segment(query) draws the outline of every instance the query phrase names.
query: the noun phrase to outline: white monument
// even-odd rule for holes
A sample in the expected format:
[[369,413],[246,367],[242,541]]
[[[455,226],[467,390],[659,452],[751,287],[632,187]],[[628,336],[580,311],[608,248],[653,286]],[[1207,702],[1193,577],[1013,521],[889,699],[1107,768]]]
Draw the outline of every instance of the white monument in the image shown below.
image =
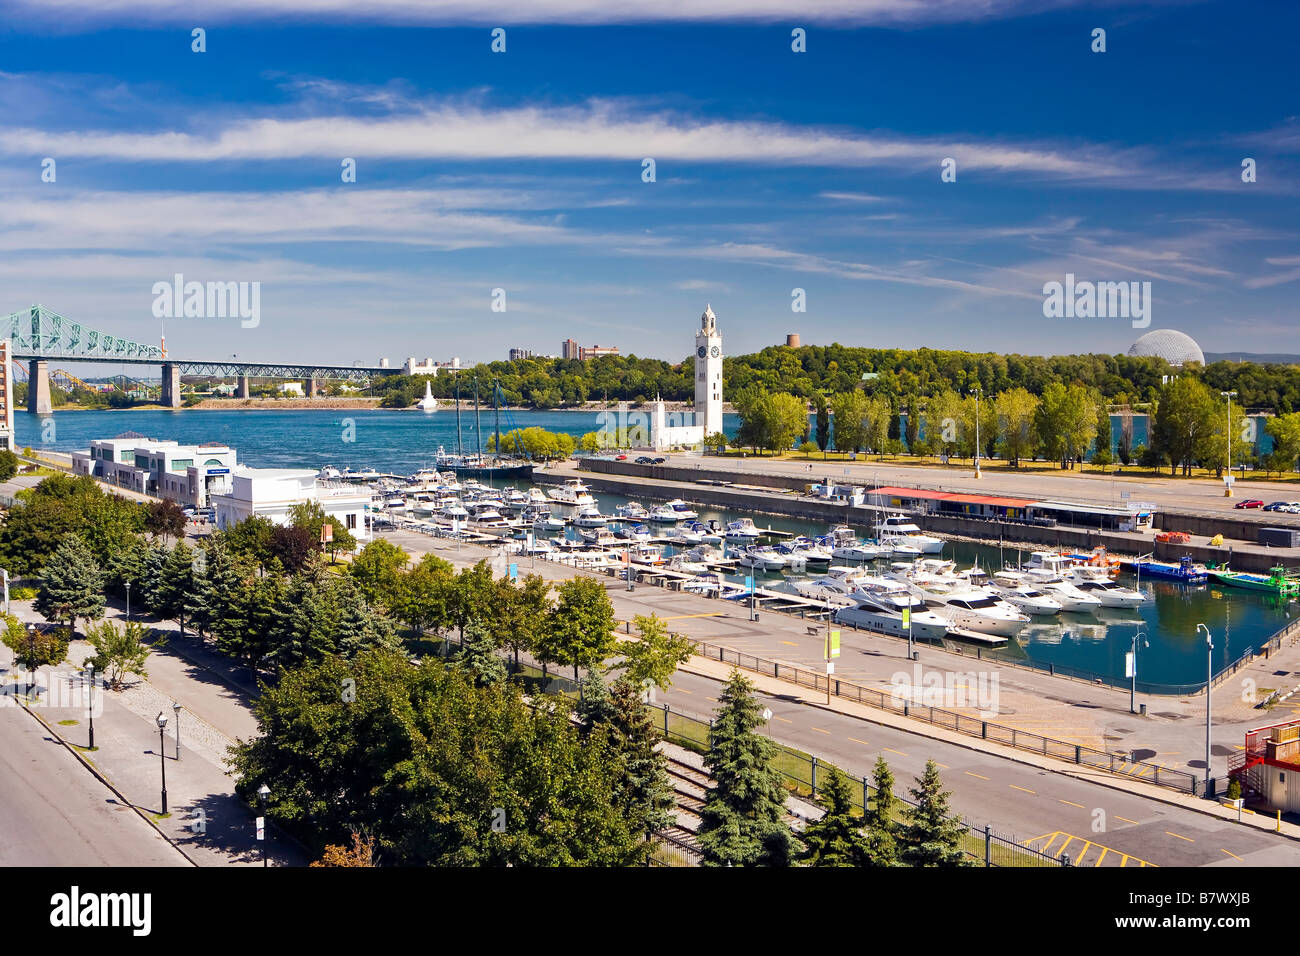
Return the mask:
[[723,431],[722,394],[722,340],[716,324],[716,317],[709,305],[701,317],[701,327],[696,334],[696,353],[695,424],[703,427],[705,436]]

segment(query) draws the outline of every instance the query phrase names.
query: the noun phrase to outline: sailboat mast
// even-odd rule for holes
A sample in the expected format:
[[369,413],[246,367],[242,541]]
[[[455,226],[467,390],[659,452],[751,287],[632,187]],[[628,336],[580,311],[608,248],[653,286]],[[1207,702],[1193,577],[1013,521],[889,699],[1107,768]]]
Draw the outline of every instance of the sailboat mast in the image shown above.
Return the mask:
[[475,407],[476,443],[476,454],[481,462],[481,431],[479,390],[477,376],[475,376],[474,383]]
[[499,457],[501,453],[500,412],[500,391],[499,382],[494,380],[493,384],[494,398],[495,430],[495,443],[494,447],[496,455]]
[[460,400],[460,391],[459,372],[456,373],[456,412],[457,456],[463,456],[462,445],[461,418],[460,413],[461,409]]

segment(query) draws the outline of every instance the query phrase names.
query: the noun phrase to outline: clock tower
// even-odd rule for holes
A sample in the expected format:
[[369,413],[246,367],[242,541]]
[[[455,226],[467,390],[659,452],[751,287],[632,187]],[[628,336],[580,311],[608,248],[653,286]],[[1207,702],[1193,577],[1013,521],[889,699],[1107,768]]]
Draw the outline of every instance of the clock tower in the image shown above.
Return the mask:
[[707,307],[701,318],[701,328],[696,332],[695,420],[696,426],[702,426],[704,437],[723,431],[722,400],[722,341],[716,325],[716,317],[711,308]]

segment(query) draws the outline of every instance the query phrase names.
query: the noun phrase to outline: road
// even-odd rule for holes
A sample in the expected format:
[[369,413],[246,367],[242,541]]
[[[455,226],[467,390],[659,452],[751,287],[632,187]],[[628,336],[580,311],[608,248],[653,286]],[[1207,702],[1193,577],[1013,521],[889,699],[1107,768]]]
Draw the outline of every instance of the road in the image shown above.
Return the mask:
[[[1200,866],[1213,865],[1300,866],[1300,843],[1186,809],[1000,757],[795,702],[782,695],[759,694],[763,705],[774,713],[767,730],[774,739],[832,762],[857,779],[871,775],[877,756],[884,757],[896,777],[896,793],[906,792],[930,758],[938,762],[952,810],[978,826],[989,825],[995,833],[1087,866]],[[656,703],[669,705],[675,712],[706,719],[716,706],[721,684],[711,678],[679,672],[669,690],[658,694]]]
[[185,858],[132,810],[122,805],[113,794],[47,733],[34,718],[7,701],[0,708],[0,800],[0,866],[188,866]]

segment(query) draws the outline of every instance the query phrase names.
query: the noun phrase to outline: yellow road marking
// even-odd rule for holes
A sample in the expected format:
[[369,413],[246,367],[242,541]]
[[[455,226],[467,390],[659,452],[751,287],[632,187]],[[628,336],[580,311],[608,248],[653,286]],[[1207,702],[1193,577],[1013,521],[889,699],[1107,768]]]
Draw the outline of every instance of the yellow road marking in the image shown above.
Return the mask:
[[810,728],[813,730],[825,734],[830,735],[830,731],[825,730],[821,728],[815,726]]
[[1059,856],[1063,854],[1068,846],[1078,838],[1067,834],[1067,839],[1056,852],[1054,855]]
[[1069,805],[1079,808],[1083,809],[1085,807],[1083,805],[1066,800],[1062,799],[1058,799],[1058,802]]
[[1182,836],[1171,831],[1164,831],[1169,835],[1187,842],[1195,842],[1193,839]]
[[1230,856],[1239,861],[1245,862],[1238,856],[1225,849],[1221,848],[1221,852],[1222,852]]
[[680,693],[691,694],[694,692],[681,687],[678,687],[674,689]]
[[852,741],[859,743],[865,746],[870,746],[867,741],[863,741],[853,737],[846,738]]
[[1121,860],[1120,867],[1122,868],[1126,867],[1130,858],[1127,854],[1123,854]]
[[1102,852],[1094,866],[1099,867],[1101,866],[1106,856],[1110,851],[1108,847],[1102,847]]
[[948,765],[940,763],[936,761],[935,764],[939,767],[945,769],[950,769]]
[[1077,858],[1072,861],[1074,865],[1079,866],[1083,865],[1083,861],[1089,851],[1094,845],[1089,841],[1085,841],[1085,845]]
[[1037,795],[1035,791],[1015,785],[1009,785],[1012,789],[1016,789],[1026,793]]
[[792,646],[799,646],[794,642],[782,640],[781,643],[785,645]]
[[909,756],[909,755],[891,748],[882,748],[883,751],[888,752],[894,753],[905,757]]
[[987,781],[991,779],[991,778],[969,771],[965,771],[966,775],[968,775],[982,779]]
[[1038,841],[1055,835],[1059,833],[1059,831],[1054,831],[1039,836],[1026,841],[1024,845],[1029,846]]
[[789,723],[793,723],[793,721],[789,719],[775,715],[775,719],[778,720]]
[[1058,831],[1056,831],[1047,842],[1042,849],[1043,854],[1053,855],[1051,849],[1057,838],[1061,836],[1069,836]]
[[1127,822],[1131,824],[1138,825],[1138,821],[1132,820],[1128,818],[1122,816],[1116,815],[1116,818],[1122,821]]
[[726,612],[704,612],[700,613],[663,617],[658,620],[665,621],[709,617],[724,616]]

